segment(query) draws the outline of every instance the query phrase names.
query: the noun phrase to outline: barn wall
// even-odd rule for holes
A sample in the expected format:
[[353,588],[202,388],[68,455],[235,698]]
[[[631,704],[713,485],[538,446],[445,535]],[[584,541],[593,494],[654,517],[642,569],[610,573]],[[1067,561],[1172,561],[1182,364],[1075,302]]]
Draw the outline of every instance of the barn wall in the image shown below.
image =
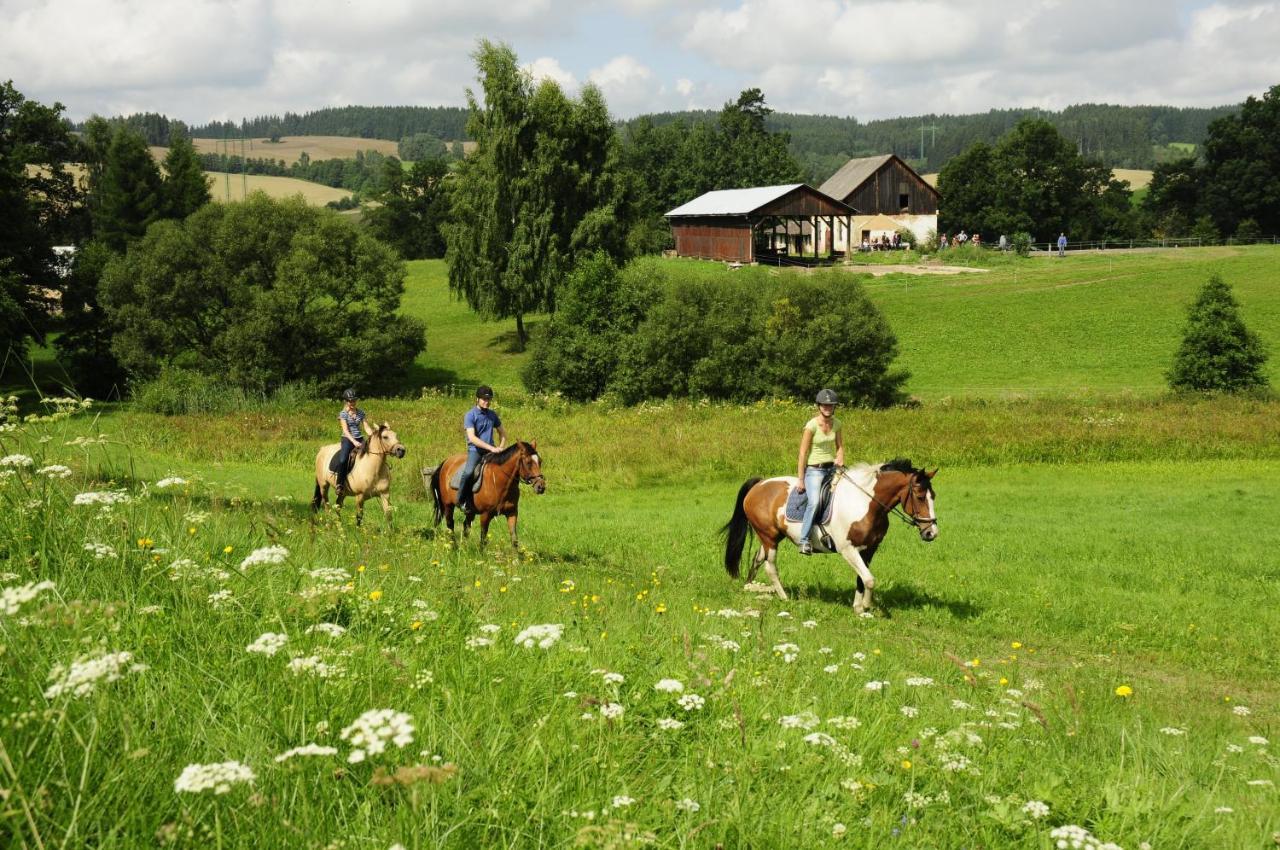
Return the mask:
[[672,225],[677,255],[689,257],[748,263],[754,261],[751,226],[746,223],[702,223],[676,222]]
[[870,215],[880,213],[895,215],[901,213],[900,194],[908,195],[907,213],[913,215],[936,215],[938,211],[938,197],[936,192],[916,174],[896,159],[892,159],[844,201],[858,210],[859,214]]
[[755,211],[757,215],[812,216],[842,216],[848,214],[847,210],[833,202],[830,198],[804,186],[801,190],[795,191],[782,198]]

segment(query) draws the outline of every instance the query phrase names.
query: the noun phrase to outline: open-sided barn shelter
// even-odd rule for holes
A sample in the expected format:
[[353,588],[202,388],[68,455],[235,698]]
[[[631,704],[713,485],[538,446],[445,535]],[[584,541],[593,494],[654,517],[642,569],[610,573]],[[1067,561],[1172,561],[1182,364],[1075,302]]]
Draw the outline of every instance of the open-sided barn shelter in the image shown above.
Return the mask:
[[806,184],[785,185],[711,191],[665,214],[675,237],[676,255],[747,263],[761,261],[817,261],[839,254],[831,246],[813,238],[813,233],[824,226],[835,229],[838,223],[847,233],[854,209]]

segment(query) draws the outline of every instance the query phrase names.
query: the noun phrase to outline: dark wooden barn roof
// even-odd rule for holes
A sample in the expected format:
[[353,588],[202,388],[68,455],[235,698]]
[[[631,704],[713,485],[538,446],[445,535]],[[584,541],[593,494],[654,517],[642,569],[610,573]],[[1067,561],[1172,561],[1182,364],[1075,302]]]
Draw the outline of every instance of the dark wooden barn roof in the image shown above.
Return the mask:
[[905,170],[916,177],[922,185],[936,197],[938,193],[935,187],[930,186],[909,166],[893,153],[878,156],[850,159],[831,177],[821,185],[820,190],[824,193],[838,199],[846,199],[853,194],[867,181],[891,161],[897,160]]

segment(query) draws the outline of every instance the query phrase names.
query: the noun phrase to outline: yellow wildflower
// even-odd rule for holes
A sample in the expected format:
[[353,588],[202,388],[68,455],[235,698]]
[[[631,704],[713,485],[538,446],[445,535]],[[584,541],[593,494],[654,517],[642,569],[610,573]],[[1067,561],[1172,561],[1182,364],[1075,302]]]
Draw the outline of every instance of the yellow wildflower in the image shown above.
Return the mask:
[[137,539],[137,545],[141,548],[150,548],[154,545],[154,541],[151,539],[146,537],[142,537]]
[[901,763],[902,768],[905,770],[910,770],[912,767],[912,761],[904,759]]
[[420,620],[415,620],[411,625],[411,629],[416,631],[422,628],[423,622]]
[[1118,697],[1125,698],[1130,697],[1134,691],[1128,684],[1119,686],[1115,689],[1115,693]]
[[223,550],[223,554],[229,554],[233,551],[233,547],[229,545],[225,546]]
[[375,602],[379,601],[383,597],[383,592],[380,590],[374,590],[369,593],[369,599]]
[[1022,643],[1018,641],[1013,641],[1011,644],[1011,648],[1016,650],[1022,648]]

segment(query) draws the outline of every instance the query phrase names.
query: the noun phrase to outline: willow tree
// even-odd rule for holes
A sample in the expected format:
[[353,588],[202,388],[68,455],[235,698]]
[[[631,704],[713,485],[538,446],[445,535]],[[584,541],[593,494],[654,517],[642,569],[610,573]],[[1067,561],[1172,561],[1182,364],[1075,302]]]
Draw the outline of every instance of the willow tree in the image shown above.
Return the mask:
[[460,164],[451,194],[451,222],[445,228],[450,288],[485,318],[514,318],[520,346],[528,340],[523,317],[530,312],[555,310],[555,289],[580,255],[602,249],[617,258],[625,245],[622,194],[615,176],[616,142],[604,99],[593,86],[586,86],[580,99],[572,101],[553,81],[536,82],[520,68],[512,48],[485,40],[474,53],[483,100],[468,89],[468,133],[477,143],[477,150]]

